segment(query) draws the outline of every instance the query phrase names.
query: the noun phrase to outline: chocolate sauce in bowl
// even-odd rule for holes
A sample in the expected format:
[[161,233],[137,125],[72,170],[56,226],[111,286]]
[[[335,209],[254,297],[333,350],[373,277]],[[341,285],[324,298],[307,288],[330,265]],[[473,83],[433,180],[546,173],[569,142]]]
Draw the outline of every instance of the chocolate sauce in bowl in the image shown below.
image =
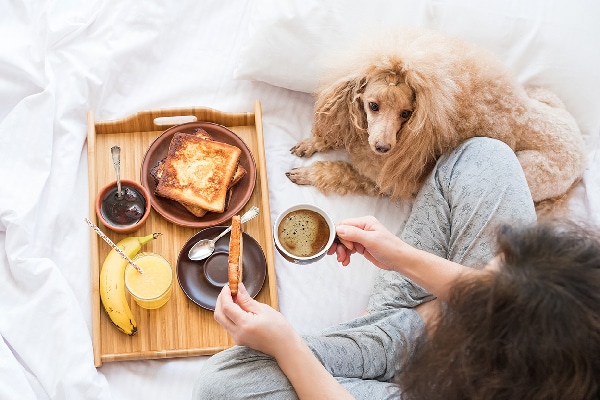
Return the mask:
[[144,196],[136,189],[132,187],[124,185],[121,190],[122,194],[120,198],[118,196],[118,189],[116,187],[108,191],[101,202],[101,213],[103,218],[112,225],[118,228],[128,227],[137,224],[142,218],[146,209],[146,202]]

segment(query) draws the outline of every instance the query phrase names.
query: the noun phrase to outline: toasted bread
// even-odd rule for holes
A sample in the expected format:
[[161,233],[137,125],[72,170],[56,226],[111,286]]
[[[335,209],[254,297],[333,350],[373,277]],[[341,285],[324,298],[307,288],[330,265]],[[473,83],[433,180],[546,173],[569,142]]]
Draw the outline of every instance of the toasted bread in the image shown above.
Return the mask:
[[229,186],[231,188],[236,184],[245,176],[247,172],[239,163],[235,173]]
[[[155,166],[151,168],[150,173],[158,184],[162,176],[164,163],[166,158],[159,160]],[[181,205],[185,207],[188,211],[197,217],[202,217],[209,211],[200,207],[180,202]],[[231,188],[245,176],[247,171],[239,164],[229,186]],[[197,128],[193,135],[205,140],[214,140],[210,134],[205,130],[201,128]],[[228,200],[231,200],[231,189],[228,193]],[[227,201],[225,209],[227,209],[228,201]]]
[[242,282],[243,276],[243,265],[242,261],[243,257],[243,233],[240,214],[232,217],[232,226],[229,245],[228,268],[228,282],[232,295],[237,295],[239,282]]
[[[154,178],[156,183],[158,184],[162,176],[163,170],[163,166],[166,158],[162,158],[164,159],[159,160],[155,166],[151,168],[150,173]],[[198,217],[203,217],[208,211],[202,208],[195,206],[189,205],[185,203],[180,202],[181,205],[185,207],[188,211]]]
[[201,128],[196,128],[194,134],[196,136],[203,139],[208,140],[213,140],[213,137],[205,130]]
[[166,159],[162,166],[162,171],[159,181],[155,190],[156,194],[192,206],[215,212],[223,212],[228,188],[238,166],[241,150],[235,146],[211,140],[207,140],[184,133],[176,133],[171,141]]
[[156,183],[158,184],[162,176],[164,161],[165,163],[165,158],[164,158],[160,160],[150,169],[150,175],[154,178]]
[[[163,158],[157,162],[155,166],[150,169],[150,173],[158,184],[162,176],[163,168],[164,163],[166,158]],[[212,136],[205,130],[201,128],[197,128],[193,134],[195,136],[205,140],[213,140]],[[237,170],[236,173],[237,175]],[[235,175],[234,178],[235,180]]]
[[[238,165],[228,191],[225,209],[225,211],[228,207],[230,199],[231,201],[232,192],[231,188],[248,172],[240,165]],[[208,211],[200,207],[195,206],[184,203],[179,203],[186,208],[189,212],[198,217],[203,217]],[[157,183],[162,175],[162,166],[164,163],[164,159],[157,163],[150,171],[151,175],[155,178]]]
[[[180,204],[185,207],[188,211],[198,217],[203,217],[208,211],[208,210],[195,206],[184,203],[181,202]],[[231,200],[232,192],[231,188],[227,191],[225,206],[224,210],[228,210],[229,204]]]
[[[248,172],[239,164],[230,184],[226,199],[225,208],[227,211],[232,195],[232,187]],[[180,203],[191,213],[198,217],[203,217],[208,211],[202,208],[184,203]]]
[[[165,157],[156,163],[155,166],[150,169],[150,175],[154,178],[157,185],[162,176],[164,161],[165,163]],[[229,186],[231,188],[241,180],[247,173],[244,167],[238,164],[238,166],[235,173]]]
[[[230,199],[231,201],[232,192],[231,188],[248,172],[239,164],[230,184],[225,207],[225,211],[228,207]],[[206,209],[181,202],[180,202],[189,212],[198,217],[202,217],[208,212]],[[150,171],[151,175],[155,177],[156,181],[158,181],[162,175],[162,166],[164,163],[164,158]]]
[[191,213],[197,217],[203,217],[209,211],[203,208],[191,205],[184,203],[179,203],[183,206]]

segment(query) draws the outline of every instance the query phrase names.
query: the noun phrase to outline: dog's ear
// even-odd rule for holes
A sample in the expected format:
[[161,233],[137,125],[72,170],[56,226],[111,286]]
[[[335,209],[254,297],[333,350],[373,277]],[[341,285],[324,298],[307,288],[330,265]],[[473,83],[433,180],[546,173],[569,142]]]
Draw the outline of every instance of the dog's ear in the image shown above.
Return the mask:
[[413,91],[415,95],[415,106],[411,118],[407,124],[407,128],[414,135],[425,136],[430,138],[435,142],[445,142],[456,139],[454,127],[453,118],[457,115],[455,95],[456,95],[457,87],[448,76],[439,76],[435,73],[428,74],[427,72],[410,69],[404,71],[405,79],[406,83]]
[[326,138],[329,141],[337,143],[341,145],[349,138],[366,133],[367,123],[360,96],[364,91],[367,81],[366,77],[359,75],[348,75],[326,84],[322,85],[316,94],[315,109],[315,119],[313,127],[313,135]]

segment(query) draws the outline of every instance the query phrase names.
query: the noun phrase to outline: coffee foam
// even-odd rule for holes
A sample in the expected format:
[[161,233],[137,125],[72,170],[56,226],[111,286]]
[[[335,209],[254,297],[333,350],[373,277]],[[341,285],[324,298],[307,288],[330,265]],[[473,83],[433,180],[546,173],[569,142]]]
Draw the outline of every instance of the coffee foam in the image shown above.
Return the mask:
[[330,234],[329,227],[323,216],[311,210],[303,210],[290,211],[281,221],[278,228],[278,233],[279,241],[286,251],[298,257],[308,257],[316,254],[326,247]]

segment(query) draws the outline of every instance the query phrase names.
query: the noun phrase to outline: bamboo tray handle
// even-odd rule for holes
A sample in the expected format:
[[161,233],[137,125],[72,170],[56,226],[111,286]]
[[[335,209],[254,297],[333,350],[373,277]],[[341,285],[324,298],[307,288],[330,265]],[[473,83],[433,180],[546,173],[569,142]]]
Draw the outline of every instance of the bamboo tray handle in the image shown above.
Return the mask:
[[250,112],[234,113],[227,113],[204,107],[194,107],[192,108],[184,108],[162,109],[147,111],[142,111],[120,120],[108,121],[96,123],[96,134],[109,134],[112,132],[119,132],[123,133],[136,132],[159,131],[164,130],[172,126],[186,122],[201,121],[213,122],[226,126],[253,125],[255,122],[255,114]]

